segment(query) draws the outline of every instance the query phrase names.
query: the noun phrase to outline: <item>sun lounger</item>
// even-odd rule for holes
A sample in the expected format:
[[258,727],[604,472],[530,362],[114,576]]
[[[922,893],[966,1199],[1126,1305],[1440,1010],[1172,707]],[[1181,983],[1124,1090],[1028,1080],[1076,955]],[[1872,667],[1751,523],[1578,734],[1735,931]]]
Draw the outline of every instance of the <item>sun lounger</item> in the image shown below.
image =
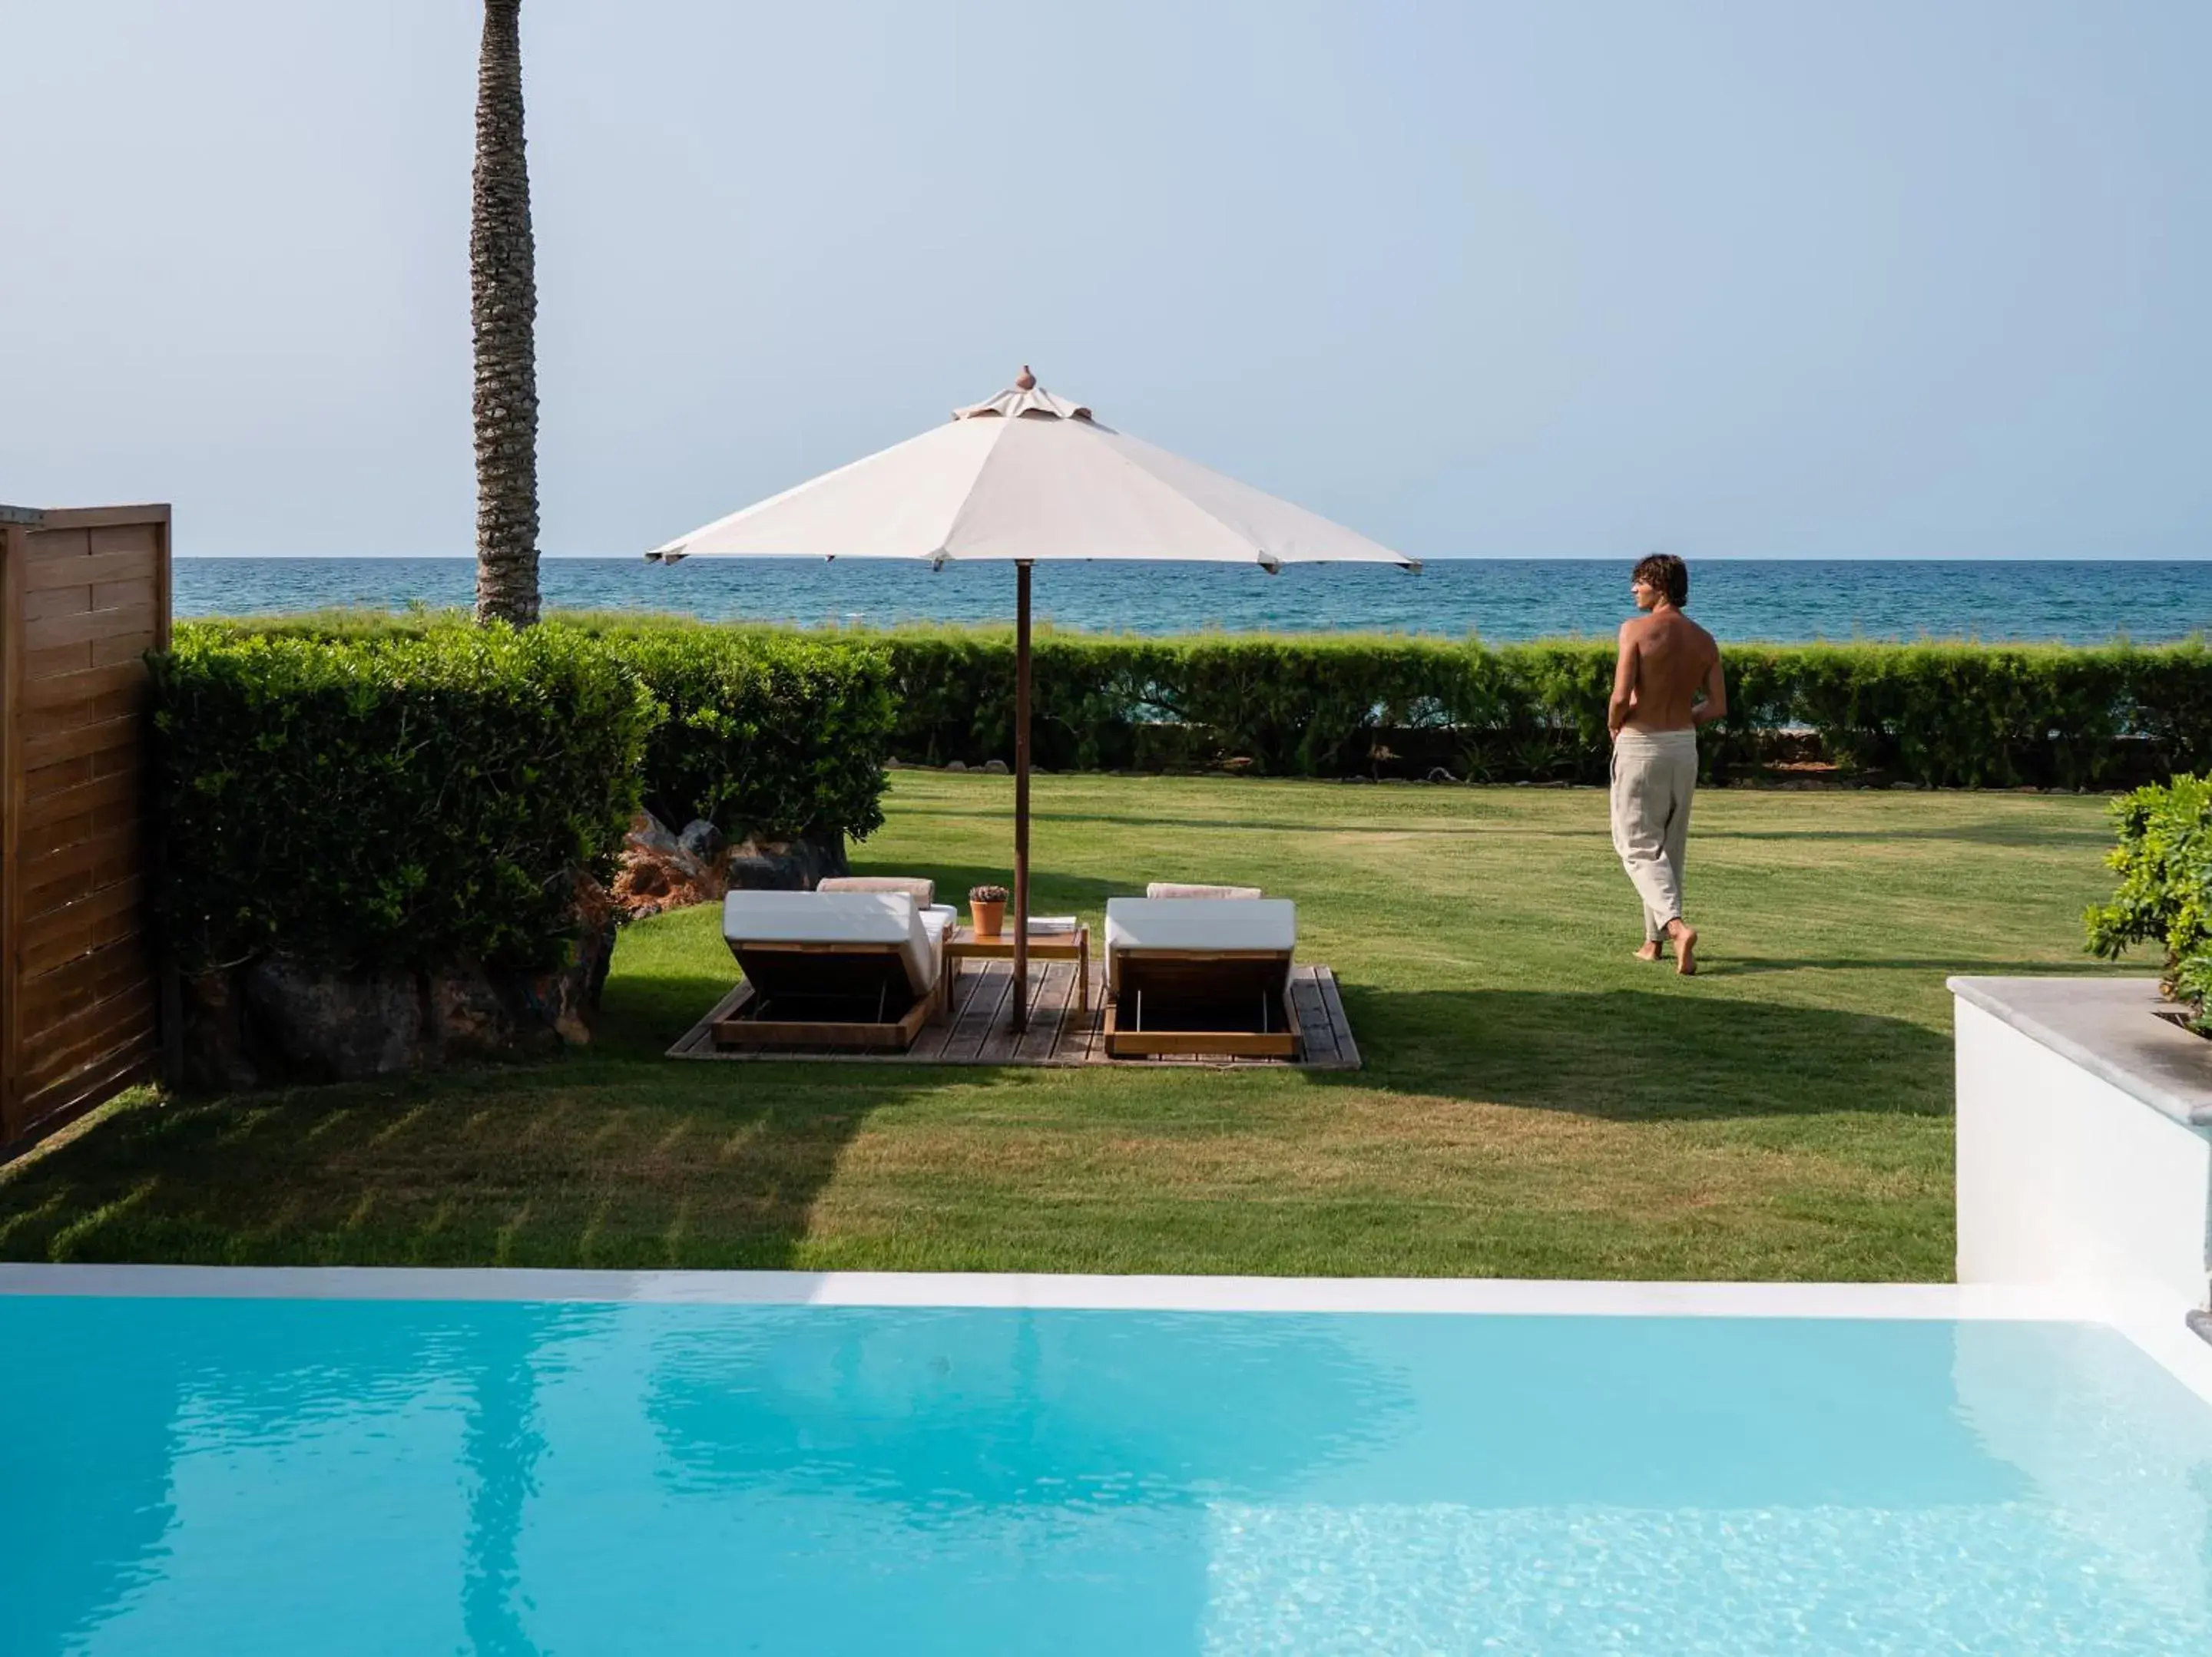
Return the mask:
[[903,1052],[928,1022],[942,1015],[946,997],[944,942],[957,915],[950,907],[920,904],[909,890],[732,891],[724,901],[724,934],[750,989],[714,1028],[714,1041],[724,1047],[829,1047]]
[[1107,1053],[1113,1057],[1188,1055],[1295,1058],[1298,1050],[1297,1022],[1288,995],[1296,933],[1295,904],[1256,896],[1232,901],[1214,897],[1118,898],[1109,900],[1104,932],[1109,1000],[1103,1025]]

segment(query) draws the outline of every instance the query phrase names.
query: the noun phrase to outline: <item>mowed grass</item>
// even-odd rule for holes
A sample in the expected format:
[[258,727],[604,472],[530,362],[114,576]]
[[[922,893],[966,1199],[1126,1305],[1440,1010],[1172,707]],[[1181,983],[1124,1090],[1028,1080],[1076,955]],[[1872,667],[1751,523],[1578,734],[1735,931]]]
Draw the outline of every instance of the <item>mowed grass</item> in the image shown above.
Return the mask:
[[[1704,974],[1689,981],[1633,961],[1638,911],[1608,845],[1601,792],[1056,775],[1036,782],[1036,907],[1097,917],[1106,899],[1162,877],[1255,883],[1299,901],[1302,956],[1334,966],[1368,1067],[1358,1075],[683,1063],[659,1056],[735,979],[712,907],[655,918],[623,934],[595,1048],[557,1061],[356,1085],[124,1106],[0,1175],[0,1255],[14,1259],[1942,1280],[1953,1257],[1948,974],[2083,971],[2079,914],[2107,884],[2101,800],[1999,793],[1710,792],[1698,798],[1691,847],[1691,915],[1705,934]],[[897,773],[886,827],[856,852],[856,870],[930,873],[950,898],[1007,873],[1011,787],[1002,778]]]

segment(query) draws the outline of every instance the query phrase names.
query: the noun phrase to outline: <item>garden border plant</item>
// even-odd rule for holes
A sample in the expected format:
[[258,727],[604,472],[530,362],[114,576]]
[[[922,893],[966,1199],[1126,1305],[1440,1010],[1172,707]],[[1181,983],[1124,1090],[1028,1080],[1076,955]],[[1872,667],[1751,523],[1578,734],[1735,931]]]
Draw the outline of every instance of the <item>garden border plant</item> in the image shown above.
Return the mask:
[[2148,943],[2162,948],[2161,986],[2186,1012],[2197,1034],[2212,1035],[2212,776],[2193,776],[2143,787],[2112,803],[2118,843],[2106,860],[2122,878],[2111,902],[2090,907],[2085,917],[2090,950],[2101,958],[2118,959],[2133,944]]
[[169,952],[188,973],[231,968],[275,951],[332,970],[435,965],[462,958],[522,971],[550,967],[577,933],[576,877],[609,877],[638,798],[641,759],[659,713],[646,688],[606,648],[573,631],[446,626],[334,645],[300,636],[230,636],[207,628],[180,628],[171,652],[153,658],[156,792],[167,860],[158,907]]
[[[1411,635],[1211,634],[1170,638],[1045,630],[1036,635],[1033,760],[1047,769],[1192,769],[1225,766],[1263,774],[1333,777],[1431,774],[1492,782],[1599,782],[1607,769],[1605,712],[1613,661],[1610,641],[1583,639],[1498,645]],[[1939,786],[2118,788],[2212,764],[2212,650],[2197,639],[2157,646],[1870,642],[1724,646],[1731,714],[1700,732],[1707,780],[1740,779],[1780,758],[1824,761],[1838,777]],[[1004,628],[927,625],[881,630],[805,629],[621,612],[564,612],[557,622],[623,641],[650,660],[704,649],[660,641],[712,637],[738,655],[801,648],[883,665],[891,709],[887,751],[910,763],[976,765],[1012,756],[1012,634]],[[429,618],[386,612],[336,612],[200,625],[341,637],[422,628]],[[854,696],[851,742],[872,740],[876,730]]]

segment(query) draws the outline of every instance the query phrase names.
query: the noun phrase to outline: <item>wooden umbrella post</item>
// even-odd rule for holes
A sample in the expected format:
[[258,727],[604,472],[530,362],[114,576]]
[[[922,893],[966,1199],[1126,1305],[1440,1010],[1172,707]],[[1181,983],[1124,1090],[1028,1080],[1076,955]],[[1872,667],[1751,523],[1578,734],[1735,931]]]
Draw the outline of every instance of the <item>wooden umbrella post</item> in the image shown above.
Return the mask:
[[1031,561],[1018,561],[1017,648],[1014,731],[1015,761],[1015,803],[1012,1028],[1017,1035],[1026,1031],[1028,1008],[1027,967],[1028,963],[1030,779]]

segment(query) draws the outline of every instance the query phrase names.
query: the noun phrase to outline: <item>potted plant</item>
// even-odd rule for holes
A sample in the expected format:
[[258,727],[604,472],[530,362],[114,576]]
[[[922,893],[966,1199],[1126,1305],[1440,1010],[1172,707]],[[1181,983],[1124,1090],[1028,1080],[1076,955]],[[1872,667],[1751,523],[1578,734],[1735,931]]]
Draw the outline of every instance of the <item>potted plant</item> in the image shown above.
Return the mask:
[[1008,893],[1006,888],[997,885],[979,885],[971,889],[969,896],[972,930],[978,938],[996,938],[1001,935]]

